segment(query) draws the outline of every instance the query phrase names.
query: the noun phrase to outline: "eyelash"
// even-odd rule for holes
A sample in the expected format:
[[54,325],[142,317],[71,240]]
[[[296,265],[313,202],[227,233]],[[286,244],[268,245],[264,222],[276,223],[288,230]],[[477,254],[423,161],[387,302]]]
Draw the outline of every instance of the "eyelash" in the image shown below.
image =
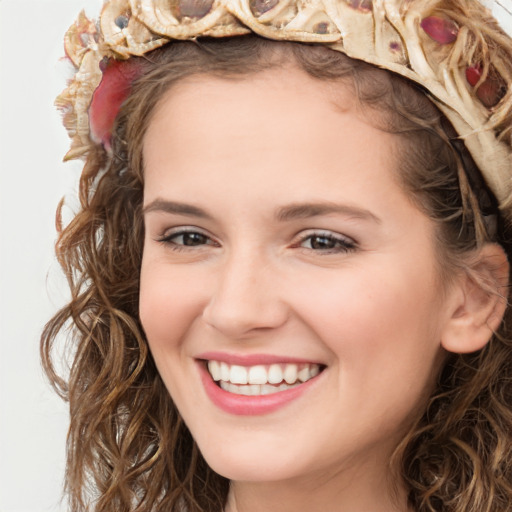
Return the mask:
[[[178,231],[172,232],[161,237],[157,241],[167,246],[174,251],[181,251],[192,250],[195,248],[207,245],[220,246],[211,237],[194,228],[188,229],[179,229]],[[210,242],[211,243],[201,243],[194,245],[186,245],[183,243],[179,244],[172,240],[179,237],[183,237],[186,235],[197,235]]]
[[[347,237],[336,235],[332,232],[316,231],[303,236],[291,246],[294,248],[300,248],[305,250],[326,255],[352,252],[357,249],[357,245],[355,241]],[[159,242],[167,246],[174,251],[179,251],[194,250],[194,248],[210,245],[218,247],[220,245],[209,236],[196,229],[181,229],[177,231],[169,233],[158,239]],[[207,242],[194,245],[186,245],[183,243],[176,243],[173,239],[180,237],[184,237],[185,235],[198,236]],[[333,245],[333,247],[325,248],[304,247],[303,244],[309,240],[310,244],[313,239],[321,240],[325,243]]]
[[[347,237],[332,233],[332,232],[317,231],[315,232],[311,232],[301,237],[298,242],[293,244],[293,247],[301,248],[306,250],[325,255],[344,253],[352,252],[357,249],[357,245],[355,241]],[[302,244],[309,240],[311,244],[312,239],[320,239],[333,245],[333,247],[328,248],[324,248],[304,247]]]

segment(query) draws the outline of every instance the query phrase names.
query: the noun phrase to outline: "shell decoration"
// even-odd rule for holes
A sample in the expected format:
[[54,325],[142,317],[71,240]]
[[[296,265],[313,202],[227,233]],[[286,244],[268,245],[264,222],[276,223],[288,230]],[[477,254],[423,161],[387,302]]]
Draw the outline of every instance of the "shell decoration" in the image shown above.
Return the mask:
[[[65,125],[72,140],[71,149],[64,159],[85,157],[93,145],[102,144],[108,154],[108,126],[99,134],[91,131],[91,104],[98,88],[107,89],[104,59],[120,61],[143,55],[176,39],[194,39],[201,36],[222,37],[241,35],[252,32],[270,39],[324,44],[332,49],[399,74],[419,84],[427,90],[431,98],[450,121],[465,144],[503,209],[512,208],[512,54],[489,50],[499,48],[501,39],[511,40],[499,27],[486,8],[477,0],[454,1],[430,0],[106,0],[98,22],[94,23],[82,12],[65,36],[65,50],[77,73],[55,103],[63,112]],[[471,18],[490,20],[491,27],[478,33],[463,24],[470,10]],[[119,87],[128,95],[129,83],[138,76],[132,69],[125,74],[127,82]],[[124,96],[116,92],[114,110],[108,114],[113,121]],[[105,98],[94,99],[99,104],[106,104]]]

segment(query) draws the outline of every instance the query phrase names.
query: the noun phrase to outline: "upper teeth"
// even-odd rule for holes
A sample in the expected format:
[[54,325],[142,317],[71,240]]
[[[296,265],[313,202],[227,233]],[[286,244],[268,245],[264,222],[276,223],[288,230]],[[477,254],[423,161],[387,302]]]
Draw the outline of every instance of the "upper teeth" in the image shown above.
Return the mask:
[[233,384],[279,384],[282,382],[289,384],[293,384],[298,381],[305,382],[314,377],[320,372],[320,365],[312,363],[294,364],[289,363],[285,364],[260,365],[250,366],[230,365],[224,362],[212,360],[208,362],[208,369],[212,377],[216,381],[220,381],[229,382]]

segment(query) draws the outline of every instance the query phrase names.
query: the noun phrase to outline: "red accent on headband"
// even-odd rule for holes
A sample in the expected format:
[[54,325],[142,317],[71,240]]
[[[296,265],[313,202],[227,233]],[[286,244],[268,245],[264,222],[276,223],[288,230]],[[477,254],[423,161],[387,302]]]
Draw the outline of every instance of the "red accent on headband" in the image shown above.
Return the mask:
[[[492,77],[490,73],[486,79],[479,85],[475,92],[477,96],[485,107],[491,108],[497,104],[503,97],[506,91],[506,87],[502,78],[498,76]],[[468,83],[473,87],[475,87],[481,79],[483,70],[482,66],[479,64],[468,67],[465,72]]]
[[458,26],[454,21],[436,16],[429,16],[421,20],[421,26],[425,33],[431,37],[432,39],[440,44],[447,44],[452,43],[456,40],[459,30]]
[[111,151],[111,137],[114,123],[122,104],[129,95],[133,81],[140,77],[144,72],[144,61],[139,59],[131,59],[124,61],[120,61],[112,59],[104,59],[100,64],[103,76],[99,86],[94,92],[89,109],[89,119],[91,136],[95,143],[101,143],[107,151]]

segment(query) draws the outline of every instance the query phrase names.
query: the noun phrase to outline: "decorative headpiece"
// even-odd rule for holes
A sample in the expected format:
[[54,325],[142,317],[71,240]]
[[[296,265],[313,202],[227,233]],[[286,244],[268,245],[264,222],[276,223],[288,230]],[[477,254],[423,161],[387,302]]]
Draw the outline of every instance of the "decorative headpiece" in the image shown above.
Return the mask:
[[77,69],[76,75],[55,103],[64,111],[64,122],[72,139],[72,147],[65,159],[84,157],[92,146],[100,144],[110,152],[110,135],[117,112],[129,92],[132,81],[145,71],[140,61],[129,57],[143,55],[173,40],[194,39],[201,36],[222,37],[254,33],[270,39],[319,43],[358,59],[399,74],[423,86],[434,102],[450,121],[468,149],[502,208],[506,210],[512,209],[512,53],[502,47],[510,48],[510,39],[498,26],[485,7],[476,0],[106,0],[98,24],[93,23],[82,13],[66,35],[65,46],[67,55]]

